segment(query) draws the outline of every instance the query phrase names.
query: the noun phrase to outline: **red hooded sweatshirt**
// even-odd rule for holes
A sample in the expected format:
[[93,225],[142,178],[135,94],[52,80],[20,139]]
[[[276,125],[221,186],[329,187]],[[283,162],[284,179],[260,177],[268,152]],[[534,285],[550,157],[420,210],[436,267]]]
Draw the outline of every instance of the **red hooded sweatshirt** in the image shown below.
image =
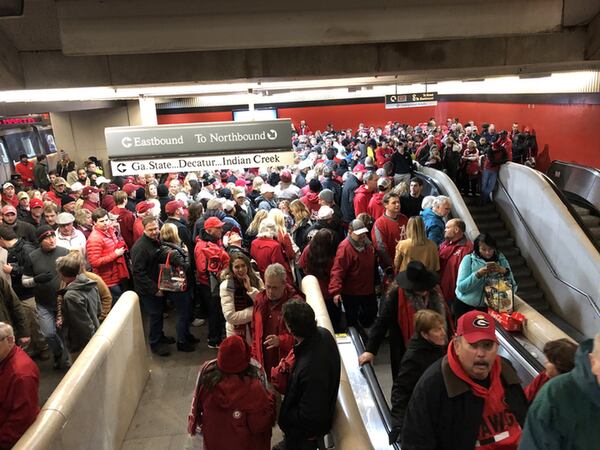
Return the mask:
[[367,186],[363,184],[355,190],[354,203],[355,217],[362,213],[368,213],[368,206],[372,196],[374,194],[368,190]]
[[305,196],[301,197],[301,201],[305,204],[311,213],[311,215],[313,215],[317,213],[320,208],[319,199],[319,194],[311,191],[309,191]]
[[276,404],[274,395],[266,390],[260,379],[247,376],[242,377],[237,374],[225,374],[216,386],[211,389],[206,389],[200,382],[197,389],[192,408],[195,413],[192,434],[196,432],[195,426],[200,424],[204,441],[204,448],[215,450],[227,450],[231,449],[248,450],[269,450],[273,425],[276,419]]

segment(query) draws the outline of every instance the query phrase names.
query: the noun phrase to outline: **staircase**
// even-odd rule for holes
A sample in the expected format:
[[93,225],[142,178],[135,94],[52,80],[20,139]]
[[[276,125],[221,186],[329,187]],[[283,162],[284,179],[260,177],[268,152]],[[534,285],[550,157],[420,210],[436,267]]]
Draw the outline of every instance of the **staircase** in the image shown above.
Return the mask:
[[479,206],[479,197],[463,197],[464,200],[475,222],[481,233],[485,233],[491,236],[497,241],[498,249],[508,260],[514,277],[518,287],[517,294],[521,298],[528,304],[542,314],[549,312],[549,305],[531,272],[526,262],[525,258],[522,257],[513,237],[510,234],[493,203],[483,206]]
[[597,216],[588,208],[583,207],[571,202],[571,205],[575,210],[581,219],[593,236],[594,241],[595,240],[596,244],[600,245],[600,217]]

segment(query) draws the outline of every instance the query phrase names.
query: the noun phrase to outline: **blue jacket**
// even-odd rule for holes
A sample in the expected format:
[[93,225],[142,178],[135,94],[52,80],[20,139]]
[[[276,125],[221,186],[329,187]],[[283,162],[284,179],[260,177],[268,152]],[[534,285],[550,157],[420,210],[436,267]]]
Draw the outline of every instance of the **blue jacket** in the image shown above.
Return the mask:
[[[464,257],[459,267],[455,292],[457,299],[471,306],[476,307],[484,306],[484,288],[488,279],[492,276],[499,276],[499,274],[487,275],[481,278],[477,277],[476,272],[486,265],[486,261],[472,252]],[[513,289],[514,294],[517,290],[517,285],[511,270],[507,258],[501,253],[497,251],[499,265],[509,270],[505,276],[508,276]]]
[[445,224],[442,217],[438,216],[431,208],[426,208],[428,209],[423,210],[420,214],[424,222],[427,238],[433,241],[439,246],[444,240],[444,236]]
[[600,386],[596,378],[592,373],[590,361],[588,356],[593,348],[593,339],[581,343],[575,358],[575,368],[570,372],[556,377],[545,384],[540,391],[531,405],[527,417],[519,449],[524,450],[584,450],[598,448],[600,441]]

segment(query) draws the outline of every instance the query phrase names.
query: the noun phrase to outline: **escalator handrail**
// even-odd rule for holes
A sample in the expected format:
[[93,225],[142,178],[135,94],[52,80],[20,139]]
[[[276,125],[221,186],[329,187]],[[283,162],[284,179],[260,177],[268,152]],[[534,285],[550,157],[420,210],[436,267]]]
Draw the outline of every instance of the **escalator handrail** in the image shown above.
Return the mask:
[[[496,321],[496,334],[500,335],[502,339],[508,343],[510,350],[518,354],[522,359],[534,369],[537,373],[536,375],[544,371],[545,369],[544,365],[538,360],[528,351],[523,346],[516,338],[507,331]],[[505,347],[508,352],[509,349]]]
[[553,277],[558,281],[586,298],[598,317],[600,317],[600,309],[591,295],[575,286],[567,281],[563,280],[559,275],[537,239],[520,212],[505,186],[499,176],[497,180],[498,185],[505,194],[512,205],[513,209],[527,233],[545,262]]
[[[368,386],[371,392],[387,432],[389,434],[392,429],[391,416],[390,410],[373,368],[372,364],[368,363],[361,366],[361,371],[365,377]],[[348,327],[348,333],[359,355],[365,352],[365,348],[358,332],[355,327]],[[397,442],[392,445],[395,450],[401,450],[399,445]]]
[[594,167],[586,166],[571,162],[564,161],[560,160],[553,160],[551,163],[550,167],[554,164],[561,164],[567,166],[571,166],[576,167],[580,169],[588,171],[593,173],[595,176],[600,177],[600,170]]
[[[566,196],[563,191],[559,189],[555,182],[545,173],[536,171],[544,181],[548,182],[547,183],[567,209],[573,218],[578,224],[582,230],[596,250],[600,253],[600,243],[596,241],[593,235],[583,221],[573,206],[568,200]],[[596,171],[599,177],[600,177],[600,172]]]

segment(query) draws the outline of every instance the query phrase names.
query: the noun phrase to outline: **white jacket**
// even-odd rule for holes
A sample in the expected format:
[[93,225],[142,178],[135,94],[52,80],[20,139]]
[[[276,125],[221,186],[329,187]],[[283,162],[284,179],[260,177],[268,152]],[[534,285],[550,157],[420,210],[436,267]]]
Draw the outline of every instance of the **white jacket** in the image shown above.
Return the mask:
[[[231,277],[224,280],[220,285],[220,295],[223,314],[226,321],[226,330],[227,336],[235,335],[235,326],[246,325],[246,339],[252,346],[251,326],[250,328],[253,312],[253,306],[250,306],[240,311],[235,311],[234,294],[234,285],[233,280]],[[263,284],[259,277],[260,285],[260,289],[253,288],[248,294],[253,301],[257,294],[264,289]]]

